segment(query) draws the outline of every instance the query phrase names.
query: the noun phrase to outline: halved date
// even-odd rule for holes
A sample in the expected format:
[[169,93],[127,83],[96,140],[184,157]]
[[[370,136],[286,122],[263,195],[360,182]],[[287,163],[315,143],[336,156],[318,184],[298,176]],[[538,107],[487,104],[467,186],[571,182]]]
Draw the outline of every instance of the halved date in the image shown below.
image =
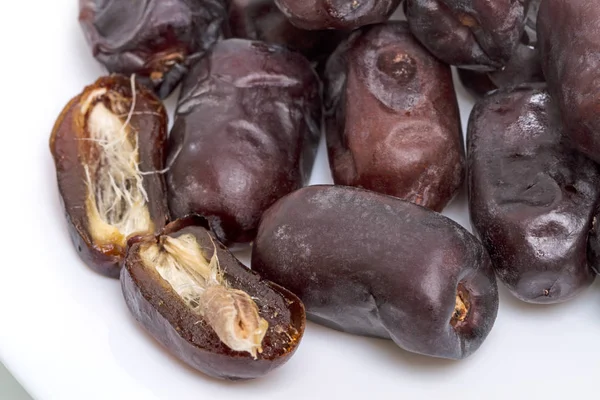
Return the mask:
[[573,298],[593,282],[594,276],[586,258],[587,243],[597,202],[600,195],[600,173],[593,162],[570,148],[562,137],[562,127],[556,107],[545,88],[525,87],[496,92],[477,103],[470,118],[468,134],[469,203],[472,223],[491,256],[497,275],[515,296],[524,301],[534,303],[557,303]]
[[305,323],[305,310],[300,300],[284,288],[265,280],[241,264],[224,246],[217,242],[204,219],[192,216],[167,225],[162,233],[156,236],[142,236],[131,239],[128,255],[120,278],[125,300],[132,314],[152,336],[178,358],[192,367],[210,376],[226,379],[250,379],[262,376],[286,362],[296,350],[304,331]]
[[507,64],[519,42],[524,30],[529,0],[497,0],[491,1],[469,0],[407,0],[406,14],[411,31],[423,45],[437,57],[450,65],[484,71],[492,71],[500,69]]
[[174,125],[169,140],[167,181],[169,189],[169,206],[175,218],[194,213],[206,216],[219,239],[228,244],[249,242],[254,238],[261,214],[277,199],[300,187],[309,179],[320,134],[321,103],[318,78],[308,62],[302,55],[279,46],[239,39],[229,39],[218,43],[208,57],[194,67],[184,82]]
[[90,267],[107,276],[118,277],[121,264],[125,255],[127,239],[134,234],[159,232],[168,220],[165,182],[160,172],[164,167],[167,133],[167,117],[163,105],[152,93],[128,78],[116,75],[102,78],[88,87],[65,107],[55,124],[50,140],[50,148],[55,162],[59,191],[73,242],[80,256]]
[[459,111],[449,66],[437,60],[412,37],[405,22],[391,22],[363,28],[355,33],[338,48],[328,61],[325,75],[326,93],[326,130],[331,170],[336,184],[357,186],[402,198],[438,211],[443,209],[459,189],[464,177],[464,150]]
[[468,356],[478,349],[492,328],[497,313],[498,297],[496,282],[488,255],[480,242],[452,220],[427,209],[399,199],[356,188],[337,186],[311,186],[297,191],[278,201],[263,217],[253,249],[252,268],[264,277],[284,286],[299,296],[305,304],[309,318],[332,328],[356,334],[390,338],[399,346],[411,352],[437,357],[460,359]]
[[151,0],[125,1],[79,0],[80,10],[79,20],[96,59],[100,62],[112,73],[137,74],[141,82],[154,89],[161,98],[167,97],[179,83],[188,70],[222,35],[222,25],[226,18],[226,9],[223,0],[173,0],[169,1]]
[[289,19],[291,23],[300,28],[310,30],[336,29],[341,30],[352,30],[367,25],[387,21],[400,4],[402,0],[305,0],[301,1],[293,0],[275,0],[276,4]]

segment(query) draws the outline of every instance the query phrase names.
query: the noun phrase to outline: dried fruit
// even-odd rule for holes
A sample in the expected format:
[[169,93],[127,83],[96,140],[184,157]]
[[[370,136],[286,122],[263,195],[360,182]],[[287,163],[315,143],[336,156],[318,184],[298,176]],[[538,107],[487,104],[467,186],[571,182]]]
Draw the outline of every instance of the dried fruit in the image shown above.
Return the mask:
[[573,145],[586,155],[600,163],[600,117],[599,108],[600,88],[600,41],[598,41],[598,24],[600,20],[600,7],[596,0],[544,0],[540,7],[538,18],[538,39],[543,69],[551,95],[556,100],[565,129],[565,133],[570,139]]
[[315,156],[320,134],[321,104],[318,79],[307,60],[299,54],[275,45],[238,39],[230,39],[218,43],[206,59],[195,66],[184,82],[174,124],[169,141],[169,169],[167,176],[170,209],[175,218],[194,213],[206,216],[219,239],[229,244],[252,241],[262,213],[279,198],[303,185],[309,178]]
[[293,0],[274,0],[284,14],[289,18],[290,22],[301,29],[314,30],[330,29],[351,30],[362,26],[387,21],[400,4],[402,0],[305,0],[301,1]]
[[594,276],[586,258],[588,237],[600,192],[600,172],[594,163],[571,149],[563,140],[561,123],[556,107],[546,90],[541,88],[522,87],[494,93],[478,103],[475,107],[470,118],[468,136],[469,172],[469,203],[472,222],[488,251],[498,276],[515,296],[524,301],[535,303],[557,303],[573,298],[593,282]]
[[489,258],[481,243],[456,223],[435,212],[399,199],[356,188],[337,186],[311,186],[297,191],[280,200],[263,215],[253,248],[252,268],[266,278],[283,285],[298,295],[305,304],[309,318],[332,328],[356,334],[389,338],[405,350],[430,356],[457,359],[464,358],[476,351],[491,330],[497,314],[498,298],[496,282]]
[[279,44],[300,52],[311,61],[322,62],[333,52],[339,43],[347,34],[343,32],[329,30],[311,31],[303,30],[292,25],[276,5],[274,0],[231,0],[229,11],[229,30],[232,37],[263,41],[268,43]]
[[150,334],[176,356],[191,366],[211,376],[227,379],[249,379],[259,377],[280,366],[290,358],[299,344],[305,325],[305,315],[303,306],[299,299],[283,288],[264,280],[241,264],[227,249],[215,241],[204,218],[189,217],[169,224],[160,235],[137,237],[131,240],[131,245],[121,277],[123,291],[127,305],[134,316]]
[[79,20],[96,59],[100,62],[112,73],[137,74],[141,82],[154,89],[161,98],[165,98],[174,90],[188,70],[222,35],[222,25],[226,18],[226,9],[223,0],[173,0],[169,1],[143,0],[133,1],[79,0],[80,10]]
[[423,45],[437,57],[446,63],[460,67],[482,71],[492,71],[502,69],[508,62],[515,50],[524,31],[529,0],[500,0],[488,1],[466,0],[407,0],[406,15],[411,31]]
[[165,182],[160,172],[164,167],[167,120],[165,109],[159,100],[150,92],[130,79],[120,76],[103,77],[69,102],[57,120],[50,139],[50,147],[55,162],[59,189],[72,239],[82,259],[92,268],[105,275],[117,277],[125,253],[127,239],[134,235],[160,231],[168,219]]
[[354,33],[329,59],[325,75],[326,97],[326,130],[331,170],[336,184],[356,186],[395,196],[439,211],[452,199],[462,183],[464,175],[464,151],[459,111],[450,68],[433,57],[413,38],[403,21],[366,27]]

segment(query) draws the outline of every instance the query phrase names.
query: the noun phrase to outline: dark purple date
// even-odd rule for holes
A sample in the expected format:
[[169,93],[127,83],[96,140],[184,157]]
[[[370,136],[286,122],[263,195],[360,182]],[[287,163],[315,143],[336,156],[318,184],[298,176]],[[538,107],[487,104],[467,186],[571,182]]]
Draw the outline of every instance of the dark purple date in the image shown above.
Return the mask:
[[254,238],[261,214],[279,198],[303,185],[310,175],[320,134],[321,104],[318,79],[307,60],[300,54],[275,45],[239,39],[230,39],[218,43],[208,57],[196,65],[185,79],[168,148],[168,170],[169,206],[175,218],[195,213],[205,216],[220,239],[227,243],[249,242]]
[[347,34],[343,32],[331,30],[325,30],[309,31],[298,28],[291,24],[287,18],[276,5],[274,0],[231,0],[229,8],[229,34],[233,37],[263,41],[269,43],[279,44],[300,52],[312,61],[322,62],[333,52],[339,43]]
[[498,298],[496,282],[489,257],[479,241],[456,223],[433,211],[393,197],[355,188],[338,186],[311,186],[297,191],[278,201],[263,217],[253,249],[252,268],[264,277],[284,286],[300,297],[305,304],[309,318],[318,323],[351,333],[392,339],[398,346],[409,351],[430,356],[457,359],[467,357],[478,349],[492,328],[497,314]]
[[538,19],[538,38],[543,68],[548,84],[549,91],[556,100],[565,128],[565,133],[579,150],[597,162],[600,162],[600,56],[600,42],[598,38],[598,28],[600,21],[600,4],[594,0],[545,0],[541,3]]
[[310,30],[334,29],[343,30],[351,30],[366,25],[387,21],[400,4],[401,0],[278,0],[274,1],[289,19],[291,23],[300,28]]
[[226,9],[222,0],[173,0],[169,1],[155,0],[121,1],[93,0],[79,0],[80,8],[79,20],[96,59],[104,65],[111,73],[136,74],[143,83],[154,89],[161,98],[166,98],[179,83],[188,70],[222,35],[222,24],[226,17]]
[[470,120],[468,135],[469,205],[473,225],[487,248],[498,276],[515,296],[524,301],[535,303],[557,303],[573,298],[592,283],[594,276],[586,258],[588,235],[592,226],[592,220],[600,193],[600,176],[597,166],[590,160],[570,148],[562,139],[562,129],[559,115],[547,91],[539,88],[522,87],[489,95],[475,106]]
[[525,28],[526,14],[529,0],[407,0],[406,14],[412,32],[429,51],[446,63],[460,67],[485,71],[492,71],[500,69],[508,63],[518,44]]

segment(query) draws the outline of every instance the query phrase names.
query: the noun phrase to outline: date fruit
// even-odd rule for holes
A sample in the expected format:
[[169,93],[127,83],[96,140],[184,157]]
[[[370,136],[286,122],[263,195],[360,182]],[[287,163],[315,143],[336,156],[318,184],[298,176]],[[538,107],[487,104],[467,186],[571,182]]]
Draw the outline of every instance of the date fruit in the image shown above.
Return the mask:
[[538,50],[530,45],[526,45],[522,43],[518,47],[506,66],[501,70],[490,72],[484,72],[462,69],[458,69],[459,76],[464,85],[475,97],[479,98],[492,90],[499,88],[508,88],[530,83],[538,83],[546,81],[543,74]]
[[513,54],[524,31],[529,0],[497,0],[491,1],[469,0],[407,0],[406,15],[411,31],[424,46],[434,55],[446,63],[464,68],[485,71],[498,70],[505,66]]
[[598,28],[600,21],[600,4],[595,0],[544,0],[540,6],[537,30],[543,69],[551,95],[556,100],[565,129],[565,133],[576,148],[595,161],[600,162],[600,93],[600,42],[598,38]]
[[172,214],[177,218],[194,213],[205,216],[220,240],[228,244],[253,241],[261,214],[279,198],[300,187],[308,180],[315,156],[320,134],[321,104],[318,79],[307,60],[300,54],[275,45],[239,39],[229,39],[218,43],[208,57],[194,67],[184,81],[175,121],[169,140],[167,181],[169,189],[169,203]]
[[356,188],[339,186],[311,186],[299,190],[278,201],[263,217],[253,249],[252,268],[262,276],[288,288],[304,301],[309,318],[318,323],[353,334],[389,338],[405,350],[430,356],[454,359],[464,358],[476,351],[489,333],[497,315],[498,295],[495,277],[488,255],[480,242],[452,220],[430,210],[396,198]]
[[302,29],[313,30],[333,29],[342,30],[352,30],[362,26],[387,21],[400,4],[402,0],[279,0],[275,0],[276,4],[289,19],[291,23]]
[[223,0],[173,0],[169,1],[153,0],[123,1],[89,0],[79,0],[80,8],[80,23],[93,52],[94,57],[112,73],[137,74],[141,82],[154,89],[161,98],[165,98],[174,90],[193,63],[197,62],[222,35],[222,25],[226,18],[226,9]]
[[464,152],[460,116],[450,68],[430,55],[411,35],[405,22],[391,22],[362,28],[341,45],[328,61],[325,76],[326,95],[325,106],[327,140],[331,170],[336,184],[361,187],[401,198],[440,212],[453,197],[464,180]]
[[124,267],[121,274],[122,290],[129,309],[138,322],[159,342],[178,358],[192,367],[210,376],[232,380],[257,378],[282,365],[293,355],[303,335],[305,324],[305,312],[301,301],[286,289],[263,279],[240,263],[226,248],[214,239],[204,218],[191,216],[167,225],[162,233],[156,236],[150,235],[132,238]]
[[300,29],[291,24],[287,18],[276,5],[274,0],[231,0],[229,8],[229,32],[232,37],[263,41],[269,43],[278,44],[300,52],[311,61],[322,62],[333,52],[339,43],[347,35],[343,32],[331,30],[309,31]]
[[50,147],[55,163],[59,190],[72,240],[82,260],[95,270],[107,276],[118,277],[126,251],[127,239],[133,235],[160,231],[168,220],[165,183],[161,174],[156,172],[163,169],[167,136],[167,116],[162,103],[149,91],[129,78],[115,75],[101,78],[68,103],[56,122],[50,140]]
[[468,133],[469,205],[472,222],[488,251],[498,276],[516,297],[529,303],[555,303],[570,300],[593,282],[594,275],[586,259],[587,241],[600,191],[600,175],[597,166],[590,160],[570,148],[562,138],[562,128],[557,110],[548,93],[543,87],[523,87],[497,92],[480,101],[471,114]]

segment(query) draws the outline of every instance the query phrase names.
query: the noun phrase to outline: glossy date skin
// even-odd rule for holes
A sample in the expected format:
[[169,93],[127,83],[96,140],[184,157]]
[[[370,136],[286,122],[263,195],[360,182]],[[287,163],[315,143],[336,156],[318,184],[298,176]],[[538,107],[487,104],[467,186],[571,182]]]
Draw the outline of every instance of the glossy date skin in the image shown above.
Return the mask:
[[230,39],[218,43],[206,60],[196,65],[184,82],[174,125],[169,140],[167,181],[169,188],[169,206],[175,218],[195,213],[205,216],[218,237],[227,244],[249,242],[254,238],[261,214],[279,198],[300,187],[309,179],[320,134],[321,104],[318,79],[307,60],[301,55],[278,46],[239,39]]
[[[72,241],[80,257],[89,267],[106,276],[117,278],[126,252],[126,233],[108,230],[105,224],[106,216],[94,217],[95,210],[89,202],[90,198],[98,201],[98,193],[90,193],[90,176],[93,182],[107,173],[106,169],[98,171],[96,177],[91,167],[105,150],[100,146],[101,140],[90,136],[92,113],[99,106],[114,113],[123,124],[127,122],[124,128],[117,126],[118,130],[128,131],[127,138],[132,144],[137,144],[137,167],[144,175],[140,177],[147,199],[146,206],[150,220],[149,233],[160,231],[168,221],[169,216],[166,198],[166,187],[163,175],[154,172],[164,169],[167,134],[167,115],[162,103],[149,91],[140,85],[132,84],[131,80],[122,76],[115,75],[101,78],[69,102],[57,119],[50,138],[50,148],[55,164],[59,192]],[[121,198],[111,208],[123,207],[125,199]],[[122,148],[125,142],[113,141],[115,148]],[[135,90],[135,107],[133,107],[133,90]]]
[[285,46],[300,52],[311,61],[322,62],[332,53],[340,42],[348,34],[339,31],[329,30],[308,31],[298,28],[291,24],[287,18],[276,5],[274,0],[231,0],[229,7],[229,33],[231,37],[262,41]]
[[429,51],[444,62],[458,67],[483,71],[492,71],[499,70],[508,63],[518,44],[525,27],[526,13],[529,0],[497,0],[493,1],[479,0],[407,0],[406,14],[411,31]]
[[110,73],[136,74],[142,82],[153,89],[161,98],[165,98],[174,90],[193,63],[197,62],[222,35],[222,24],[226,18],[226,9],[223,0],[176,0],[172,1],[146,0],[131,2],[111,0],[79,0],[80,10],[79,20],[95,58],[107,68]]
[[289,19],[291,23],[302,29],[313,30],[333,29],[342,30],[352,30],[362,26],[387,21],[400,4],[402,0],[279,0],[275,0],[276,4]]
[[[284,288],[261,278],[242,264],[221,244],[216,241],[206,221],[199,217],[192,216],[170,223],[159,235],[138,237],[131,239],[126,261],[121,273],[121,284],[126,303],[133,316],[154,338],[176,357],[193,368],[215,378],[231,380],[247,380],[261,377],[281,366],[290,359],[299,345],[304,332],[306,316],[303,304],[297,297]],[[157,272],[153,267],[144,264],[141,252],[144,245],[163,242],[166,237],[177,238],[183,235],[192,235],[200,245],[204,254],[211,254],[216,251],[222,273],[230,289],[243,291],[249,295],[257,305],[260,317],[268,322],[268,329],[262,341],[262,350],[254,358],[248,352],[234,351],[223,343],[204,317],[192,312],[189,307]]]
[[405,22],[392,22],[363,28],[355,33],[337,49],[328,62],[325,74],[326,95],[325,99],[327,140],[331,170],[336,184],[360,187],[401,198],[438,211],[442,210],[459,189],[464,177],[464,153],[460,117],[450,67],[434,58],[412,37]]
[[594,275],[586,259],[587,240],[600,191],[600,176],[597,166],[590,160],[570,148],[563,140],[559,114],[543,86],[525,87],[496,92],[476,104],[469,123],[468,138],[469,204],[472,223],[490,254],[497,275],[517,298],[530,303],[559,303],[573,298],[593,282]]
[[598,23],[600,19],[600,7],[595,0],[544,0],[540,7],[537,30],[543,69],[550,93],[556,99],[565,128],[565,133],[576,148],[595,161],[600,163],[600,114],[598,113],[600,93],[600,60],[598,56],[600,45],[598,38]]
[[305,305],[309,319],[332,328],[350,333],[391,339],[403,349],[424,355],[454,359],[465,358],[478,349],[492,328],[497,313],[498,297],[496,282],[489,258],[481,243],[460,226],[444,216],[400,199],[356,188],[339,186],[311,186],[299,190],[278,201],[263,217],[253,249],[252,268],[264,277],[284,286],[301,298]]

